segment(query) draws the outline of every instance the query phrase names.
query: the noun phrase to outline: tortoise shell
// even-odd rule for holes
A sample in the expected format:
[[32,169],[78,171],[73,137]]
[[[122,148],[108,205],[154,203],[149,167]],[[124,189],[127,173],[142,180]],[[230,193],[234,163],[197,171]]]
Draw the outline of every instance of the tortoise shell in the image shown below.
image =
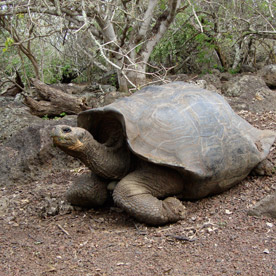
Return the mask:
[[120,129],[133,153],[143,159],[156,164],[173,167],[179,171],[187,181],[187,198],[206,196],[206,188],[209,194],[224,190],[233,185],[248,175],[251,170],[268,155],[271,146],[275,139],[275,132],[257,129],[236,114],[222,96],[214,92],[209,91],[188,83],[180,82],[174,82],[160,86],[149,86],[135,93],[129,97],[122,98],[107,106],[82,112],[78,117],[78,125],[90,131],[94,138],[104,142],[107,138],[99,138],[115,135],[114,129]]

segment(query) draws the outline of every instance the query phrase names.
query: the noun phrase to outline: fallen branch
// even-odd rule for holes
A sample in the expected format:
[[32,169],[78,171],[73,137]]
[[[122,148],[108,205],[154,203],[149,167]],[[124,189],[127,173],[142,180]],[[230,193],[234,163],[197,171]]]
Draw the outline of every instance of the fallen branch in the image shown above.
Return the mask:
[[16,71],[16,75],[15,79],[14,79],[7,77],[5,78],[9,79],[7,80],[13,83],[13,85],[7,88],[5,92],[1,94],[1,96],[5,96],[14,97],[19,93],[22,93],[20,92],[24,91],[24,85],[18,72],[19,71]]
[[91,108],[86,103],[84,98],[78,98],[72,95],[65,93],[58,89],[49,86],[45,84],[37,79],[31,79],[33,85],[37,88],[39,96],[42,100],[39,101],[35,100],[28,96],[25,96],[25,104],[31,109],[31,113],[41,117],[46,115],[51,116],[58,116],[62,113],[71,114],[77,114],[80,112]]
[[70,237],[70,234],[67,232],[69,231],[67,231],[59,224],[57,224],[58,228],[64,233],[68,236]]
[[195,238],[191,238],[184,236],[174,235],[170,234],[166,234],[165,236],[173,239],[183,241],[187,241],[192,242],[196,240]]

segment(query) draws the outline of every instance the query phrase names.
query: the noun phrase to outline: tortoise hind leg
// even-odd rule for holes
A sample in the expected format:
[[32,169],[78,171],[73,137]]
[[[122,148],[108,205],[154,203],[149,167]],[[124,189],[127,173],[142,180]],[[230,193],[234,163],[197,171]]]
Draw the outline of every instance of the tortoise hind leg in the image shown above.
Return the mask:
[[[180,194],[183,190],[183,180],[178,173],[166,168],[161,168],[152,166],[151,168],[137,170],[131,173],[122,179],[117,185],[113,193],[113,198],[116,204],[137,219],[151,225],[161,225],[172,222],[176,222],[182,218],[185,212],[185,208],[182,204],[181,201],[176,198],[167,196]],[[163,200],[157,199],[159,198],[166,198]]]
[[77,177],[71,186],[66,193],[66,199],[73,205],[84,207],[94,207],[103,205],[107,199],[108,195],[107,186],[108,182],[92,173],[88,173]]
[[267,158],[262,161],[251,171],[251,175],[264,176],[272,176],[275,170],[274,163],[270,160]]

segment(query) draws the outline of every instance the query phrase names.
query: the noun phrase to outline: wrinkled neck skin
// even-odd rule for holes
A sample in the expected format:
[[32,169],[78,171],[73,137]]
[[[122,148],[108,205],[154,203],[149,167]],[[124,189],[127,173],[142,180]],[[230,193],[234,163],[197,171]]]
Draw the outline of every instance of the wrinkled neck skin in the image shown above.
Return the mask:
[[[97,175],[107,179],[120,179],[126,175],[129,172],[131,164],[131,154],[127,147],[126,142],[122,140],[118,142],[115,146],[106,146],[107,143],[103,144],[96,141],[90,133],[84,139],[81,145],[77,145],[73,148],[65,151],[75,157],[79,159],[93,172]],[[76,147],[80,147],[78,151],[75,151]]]

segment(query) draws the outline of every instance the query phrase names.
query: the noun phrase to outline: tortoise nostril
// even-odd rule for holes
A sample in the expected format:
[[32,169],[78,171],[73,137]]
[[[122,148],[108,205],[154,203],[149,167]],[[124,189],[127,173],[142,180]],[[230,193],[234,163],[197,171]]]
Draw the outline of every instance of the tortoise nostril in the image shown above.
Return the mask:
[[65,133],[68,133],[72,131],[69,127],[65,127],[63,129],[62,127],[62,131]]

